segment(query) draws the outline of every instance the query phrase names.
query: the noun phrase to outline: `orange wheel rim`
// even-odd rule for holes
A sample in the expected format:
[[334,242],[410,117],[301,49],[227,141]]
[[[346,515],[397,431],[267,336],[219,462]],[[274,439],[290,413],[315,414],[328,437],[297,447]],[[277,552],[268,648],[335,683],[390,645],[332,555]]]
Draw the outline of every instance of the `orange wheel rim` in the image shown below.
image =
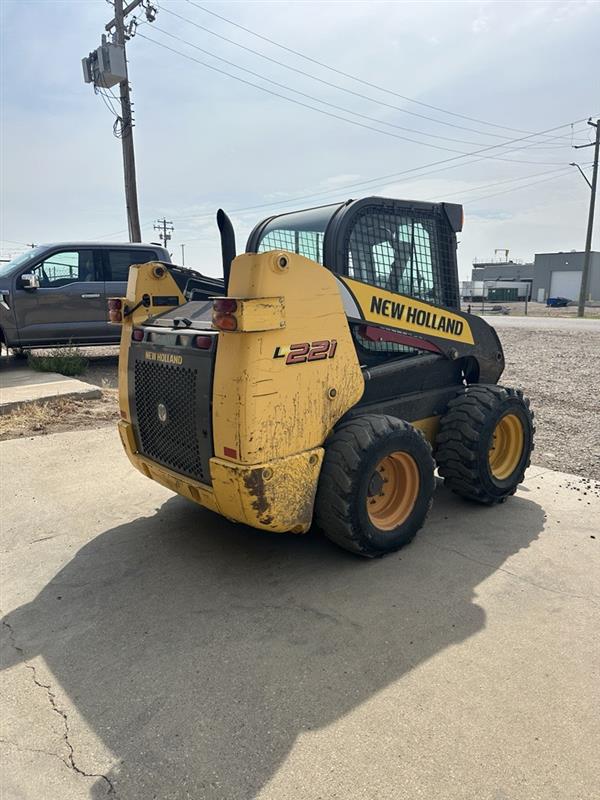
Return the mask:
[[493,433],[492,441],[488,454],[488,458],[490,469],[494,478],[498,480],[505,480],[515,471],[521,459],[524,448],[524,434],[522,422],[515,414],[507,414],[498,421]]
[[393,530],[406,521],[414,507],[419,493],[420,483],[419,471],[416,462],[412,456],[405,452],[399,451],[390,454],[380,461],[376,467],[369,485],[367,500],[367,508],[370,520],[375,527],[385,531]]

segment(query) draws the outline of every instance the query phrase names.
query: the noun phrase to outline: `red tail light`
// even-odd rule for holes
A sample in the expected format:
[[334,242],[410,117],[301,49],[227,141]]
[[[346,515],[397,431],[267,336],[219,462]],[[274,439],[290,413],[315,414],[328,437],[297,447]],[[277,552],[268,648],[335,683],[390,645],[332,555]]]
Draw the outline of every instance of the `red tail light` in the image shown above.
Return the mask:
[[235,331],[237,328],[237,318],[231,314],[219,313],[213,313],[212,322],[213,326],[218,329],[224,331]]
[[212,346],[213,340],[213,336],[203,335],[199,335],[194,337],[193,343],[194,347],[206,350],[210,350]]
[[217,314],[231,314],[237,312],[237,300],[230,298],[218,298],[213,301],[213,311]]
[[144,337],[144,333],[143,329],[138,328],[133,330],[132,335],[132,339],[137,342],[142,341]]

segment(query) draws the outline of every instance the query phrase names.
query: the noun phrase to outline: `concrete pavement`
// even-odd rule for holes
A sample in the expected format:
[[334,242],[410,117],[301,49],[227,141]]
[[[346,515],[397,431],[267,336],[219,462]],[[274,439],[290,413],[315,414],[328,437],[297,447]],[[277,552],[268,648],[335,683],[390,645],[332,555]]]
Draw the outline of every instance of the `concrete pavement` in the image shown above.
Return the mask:
[[35,402],[45,401],[59,397],[85,398],[90,399],[100,397],[102,393],[99,388],[79,380],[54,373],[41,372],[28,368],[25,363],[21,364],[7,358],[2,358],[0,366],[0,414],[7,414],[19,407]]
[[113,430],[105,429],[2,442],[3,613],[2,682],[3,800],[78,800],[117,797],[121,800],[330,800],[558,800],[589,800],[598,793],[599,693],[600,486],[575,477],[533,467],[516,497],[496,509],[470,505],[438,488],[430,519],[411,546],[382,560],[364,561],[345,553],[318,536],[269,535],[231,524],[175,496],[130,468]]

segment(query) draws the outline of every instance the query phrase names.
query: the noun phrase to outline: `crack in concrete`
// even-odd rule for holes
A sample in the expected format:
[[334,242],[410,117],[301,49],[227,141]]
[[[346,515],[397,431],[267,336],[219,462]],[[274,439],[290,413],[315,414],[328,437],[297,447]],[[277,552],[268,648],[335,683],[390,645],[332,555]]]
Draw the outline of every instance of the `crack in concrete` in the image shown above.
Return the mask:
[[430,546],[448,552],[453,553],[475,563],[495,569],[535,588],[555,594],[566,596],[587,601],[595,605],[600,605],[596,600],[591,597],[570,592],[550,587],[537,583],[507,569],[470,556],[458,550],[429,541],[427,543]]
[[[57,756],[66,766],[77,774],[89,778],[99,778],[107,783],[107,795],[117,797],[114,785],[110,779],[104,774],[88,773],[76,765],[74,749],[70,741],[70,731],[67,713],[56,704],[56,697],[49,684],[42,683],[38,678],[35,666],[26,661],[24,649],[17,645],[13,627],[3,618],[2,623],[7,628],[10,642],[13,647],[21,656],[25,667],[31,671],[34,684],[45,691],[52,710],[61,717],[63,725],[63,738],[67,748],[67,758],[41,750],[39,752]],[[7,742],[12,745],[19,746],[12,742]]]
[[70,764],[60,755],[43,749],[33,748],[20,744],[9,739],[0,738],[0,744],[12,746],[20,752],[26,752],[38,754],[43,754],[58,759],[66,766],[70,768]]

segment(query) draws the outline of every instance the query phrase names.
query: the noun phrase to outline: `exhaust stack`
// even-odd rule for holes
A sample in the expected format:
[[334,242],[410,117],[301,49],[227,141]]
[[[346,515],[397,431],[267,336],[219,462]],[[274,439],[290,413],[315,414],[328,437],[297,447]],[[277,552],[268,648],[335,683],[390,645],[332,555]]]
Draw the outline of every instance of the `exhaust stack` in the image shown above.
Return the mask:
[[223,269],[224,286],[225,294],[227,294],[230,274],[231,264],[236,256],[235,234],[233,226],[229,217],[222,209],[219,209],[216,217],[221,239],[221,246]]

